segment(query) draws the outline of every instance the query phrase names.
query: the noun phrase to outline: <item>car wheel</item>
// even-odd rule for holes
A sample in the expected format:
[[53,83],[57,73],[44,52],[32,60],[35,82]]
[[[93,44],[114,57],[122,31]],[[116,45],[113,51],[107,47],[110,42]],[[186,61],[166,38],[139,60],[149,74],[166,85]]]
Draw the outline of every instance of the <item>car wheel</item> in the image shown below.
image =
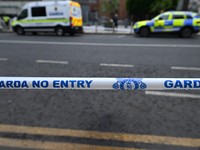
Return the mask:
[[16,31],[18,35],[24,35],[25,33],[23,28],[21,27],[17,27]]
[[144,27],[140,29],[140,36],[143,37],[148,37],[150,33],[150,32],[149,28],[145,27]]
[[63,36],[64,35],[64,31],[62,27],[57,27],[56,30],[56,34],[59,36]]
[[189,38],[192,34],[192,29],[188,27],[182,29],[180,34],[181,36],[181,37],[185,38]]

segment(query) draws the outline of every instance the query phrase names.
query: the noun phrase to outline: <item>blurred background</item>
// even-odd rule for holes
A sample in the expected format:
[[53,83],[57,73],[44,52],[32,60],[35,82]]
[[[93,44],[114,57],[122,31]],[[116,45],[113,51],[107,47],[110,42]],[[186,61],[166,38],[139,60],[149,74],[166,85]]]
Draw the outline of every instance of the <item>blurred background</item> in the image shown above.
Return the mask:
[[[194,34],[189,38],[185,38],[172,34],[153,34],[148,37],[140,37],[135,34],[133,28],[137,30],[143,22],[137,21],[148,20],[168,10],[168,19],[170,12],[171,22],[174,11],[192,11],[188,16],[188,12],[181,12],[175,21],[180,29],[188,22],[199,32],[200,26],[200,20],[197,14],[200,14],[200,0],[73,0],[80,3],[82,9],[83,25],[79,17],[79,26],[72,26],[74,16],[68,15],[62,23],[68,23],[69,28],[77,28],[81,33],[71,34],[64,34],[62,27],[53,26],[53,32],[49,33],[42,32],[35,29],[25,33],[23,29],[18,26],[18,36],[12,29],[11,24],[15,25],[21,21],[22,25],[32,21],[36,27],[40,27],[44,20],[39,18],[41,14],[35,11],[37,16],[35,20],[25,18],[13,20],[21,8],[32,0],[0,0],[0,76],[7,77],[86,77],[137,78],[200,78],[200,33]],[[77,90],[5,89],[0,89],[0,150],[33,150],[40,149],[50,150],[154,150],[200,150],[200,90],[188,91],[177,89],[177,91],[169,91],[95,90]],[[194,28],[186,27],[189,32],[189,37]],[[58,11],[57,5],[53,5],[52,10]],[[176,29],[171,23],[169,31]],[[56,22],[54,15],[49,22]],[[112,25],[117,19],[118,27]],[[164,21],[158,19],[153,21],[160,21],[164,26]],[[27,10],[24,16],[28,17]],[[166,29],[161,26],[157,29]],[[0,81],[1,86],[4,81]]]
[[[147,20],[151,19],[159,14],[162,10],[165,11],[173,10],[182,11],[189,11],[196,12],[200,15],[200,1],[198,0],[132,0],[123,0],[117,1],[119,0],[75,0],[75,1],[80,3],[82,8],[83,24],[85,26],[91,26],[96,24],[104,26],[106,22],[110,21],[116,12],[118,15],[118,25],[122,28],[126,28],[131,25],[132,21],[134,25],[134,22],[142,20]],[[31,0],[5,0],[0,0],[0,16],[9,16],[10,18],[10,22],[12,22],[12,18],[17,15],[18,11],[27,3],[31,2]],[[48,0],[42,0],[45,1],[50,1]],[[32,0],[33,1],[38,1],[36,0]]]

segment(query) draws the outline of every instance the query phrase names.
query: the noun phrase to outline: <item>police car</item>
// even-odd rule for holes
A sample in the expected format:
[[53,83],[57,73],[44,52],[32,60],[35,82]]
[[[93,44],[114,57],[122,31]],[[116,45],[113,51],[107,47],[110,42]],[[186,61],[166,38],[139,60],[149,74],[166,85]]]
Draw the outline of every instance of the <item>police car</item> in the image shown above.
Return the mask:
[[136,22],[134,25],[134,32],[142,37],[147,37],[150,35],[148,34],[154,33],[173,32],[178,34],[182,37],[187,38],[191,36],[193,34],[191,33],[196,33],[200,31],[200,17],[196,14],[198,13],[190,12],[172,11],[168,11],[157,16],[151,20],[143,21]]

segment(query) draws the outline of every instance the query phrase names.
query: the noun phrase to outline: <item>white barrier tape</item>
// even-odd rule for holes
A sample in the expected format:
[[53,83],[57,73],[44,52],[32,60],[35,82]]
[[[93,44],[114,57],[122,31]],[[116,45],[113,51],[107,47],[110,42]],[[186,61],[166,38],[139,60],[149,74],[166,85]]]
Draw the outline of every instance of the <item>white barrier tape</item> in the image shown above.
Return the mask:
[[54,77],[0,77],[0,89],[84,89],[105,90],[200,90],[200,78],[76,78]]

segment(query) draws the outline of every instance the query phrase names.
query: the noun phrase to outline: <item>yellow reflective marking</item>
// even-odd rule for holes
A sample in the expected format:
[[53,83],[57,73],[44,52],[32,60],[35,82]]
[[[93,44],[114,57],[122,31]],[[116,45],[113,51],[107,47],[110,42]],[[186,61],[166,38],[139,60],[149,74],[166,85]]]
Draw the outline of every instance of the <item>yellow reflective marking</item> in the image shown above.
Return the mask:
[[186,19],[174,19],[173,22],[173,26],[184,26],[184,20]]
[[199,22],[200,22],[200,18],[196,18],[198,19],[193,19],[193,26],[200,26],[200,23],[196,23]]
[[162,28],[167,29],[165,28],[169,29],[167,28],[173,28],[173,26],[165,26]]
[[173,16],[170,12],[168,20],[172,20],[173,18]]
[[82,130],[64,129],[38,127],[18,126],[16,125],[0,125],[0,132],[17,133],[36,134],[40,135],[55,136],[62,136],[75,137],[82,138],[110,140],[116,141],[129,142],[136,142],[152,144],[160,144],[177,146],[194,147],[200,147],[200,139],[194,138],[187,138],[177,137],[163,136],[147,135],[133,134],[129,134],[115,133],[109,132],[89,131]]
[[152,33],[154,30],[154,26],[151,26],[150,29]]
[[70,143],[52,142],[46,142],[31,140],[24,140],[14,139],[4,138],[0,138],[0,146],[10,147],[31,149],[35,149],[52,150],[145,150],[143,149],[128,148],[120,147],[102,146],[89,145],[85,144],[78,144]]
[[165,20],[158,20],[154,22],[154,27],[163,27],[165,23]]
[[44,20],[30,20],[32,21],[28,20],[22,20],[14,21],[13,20],[12,25],[15,25],[17,23],[37,23],[50,22],[69,22],[69,19],[48,19]]

